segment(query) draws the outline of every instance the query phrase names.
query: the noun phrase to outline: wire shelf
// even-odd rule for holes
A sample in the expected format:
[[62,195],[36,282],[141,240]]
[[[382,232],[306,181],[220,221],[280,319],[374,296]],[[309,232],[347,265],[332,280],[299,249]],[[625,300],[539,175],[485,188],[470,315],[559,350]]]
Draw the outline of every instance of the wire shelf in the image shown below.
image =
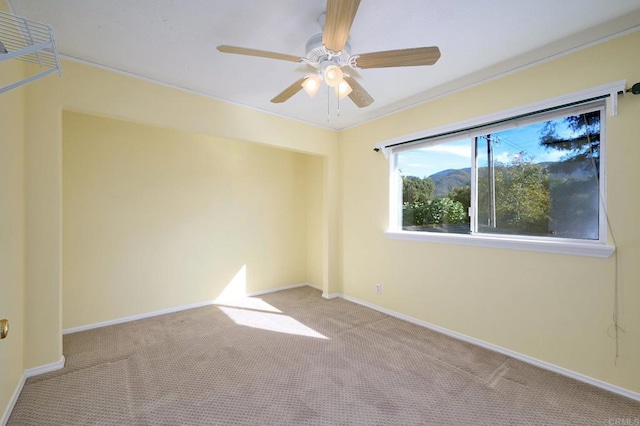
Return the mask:
[[36,64],[44,70],[36,74],[0,88],[0,93],[2,93],[57,72],[61,76],[61,68],[52,28],[51,26],[7,13],[0,11],[0,63],[11,59],[15,59]]

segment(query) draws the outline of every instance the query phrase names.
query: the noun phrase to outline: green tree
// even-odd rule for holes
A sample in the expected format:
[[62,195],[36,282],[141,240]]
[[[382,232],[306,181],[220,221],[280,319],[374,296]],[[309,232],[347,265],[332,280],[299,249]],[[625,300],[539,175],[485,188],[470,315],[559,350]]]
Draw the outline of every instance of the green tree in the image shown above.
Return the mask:
[[504,223],[504,227],[517,233],[545,235],[548,231],[549,209],[549,181],[547,173],[541,165],[524,162],[515,162],[511,167],[502,168],[501,172],[503,175],[502,184],[496,188],[496,196],[500,203],[496,203],[498,223]]
[[479,224],[485,232],[490,231],[528,235],[547,235],[549,231],[549,208],[550,202],[549,179],[547,170],[541,165],[532,163],[531,160],[523,155],[516,157],[510,164],[496,163],[494,170],[495,178],[495,198],[496,224],[495,228],[486,227],[490,213],[488,172],[486,168],[479,169],[478,186],[478,218]]
[[403,203],[425,203],[433,197],[435,186],[433,180],[427,177],[421,178],[414,176],[402,176],[403,188]]
[[467,222],[467,216],[465,208],[460,202],[451,200],[450,198],[445,197],[423,202],[403,203],[403,227],[413,227],[426,228],[450,224],[458,224]]
[[405,228],[409,227],[422,226],[426,223],[425,214],[426,214],[425,203],[415,203],[403,202],[402,219],[402,223]]
[[[454,187],[448,196],[452,200],[461,204],[464,210],[464,211],[468,212],[471,205],[471,187],[468,185],[460,187]],[[465,217],[465,222],[469,222],[469,218],[468,213]]]
[[550,192],[549,211],[549,233],[566,238],[586,238],[597,239],[598,233],[600,158],[600,139],[601,123],[600,110],[566,117],[562,119],[546,122],[540,133],[540,144],[547,149],[566,154],[560,160],[547,165]]
[[431,200],[427,203],[425,216],[427,225],[434,225],[453,224],[464,223],[466,220],[466,216],[463,205],[460,202],[454,201],[447,197]]
[[[573,166],[573,169],[595,167],[596,171],[599,172],[600,149],[600,110],[567,117],[562,120],[546,121],[539,134],[540,140],[540,144],[548,150],[564,151],[567,155],[563,159],[562,164],[565,169],[569,166]],[[564,123],[570,132],[565,132],[560,136],[558,132],[558,127],[560,123]],[[553,163],[550,167],[553,169]]]

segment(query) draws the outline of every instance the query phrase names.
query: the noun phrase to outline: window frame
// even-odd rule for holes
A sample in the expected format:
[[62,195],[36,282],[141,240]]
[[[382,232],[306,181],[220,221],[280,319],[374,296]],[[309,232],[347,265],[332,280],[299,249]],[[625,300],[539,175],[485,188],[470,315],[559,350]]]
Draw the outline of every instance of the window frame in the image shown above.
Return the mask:
[[[626,82],[622,81],[580,92],[478,118],[379,144],[375,149],[382,150],[389,159],[389,227],[385,233],[388,238],[487,247],[607,258],[615,251],[615,247],[607,244],[608,228],[606,203],[607,133],[607,115],[614,115],[617,111],[616,99],[619,92],[624,90]],[[599,217],[599,238],[594,240],[515,235],[478,233],[476,212],[477,182],[472,183],[470,217],[470,234],[438,233],[419,231],[407,231],[402,229],[402,202],[401,179],[397,167],[396,154],[430,145],[468,138],[470,143],[472,180],[477,179],[476,145],[473,141],[474,137],[523,125],[543,121],[547,118],[558,118],[572,115],[577,109],[583,112],[599,110],[601,115],[600,128]]]

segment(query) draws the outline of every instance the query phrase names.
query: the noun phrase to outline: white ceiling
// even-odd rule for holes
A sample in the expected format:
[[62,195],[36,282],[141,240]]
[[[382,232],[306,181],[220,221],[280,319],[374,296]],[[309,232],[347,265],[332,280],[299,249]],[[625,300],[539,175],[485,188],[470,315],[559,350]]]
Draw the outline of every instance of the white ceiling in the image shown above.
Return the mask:
[[345,128],[483,80],[622,32],[640,29],[640,0],[362,0],[351,33],[352,54],[384,50],[437,45],[443,56],[434,66],[360,70],[354,75],[376,101],[370,107],[359,109],[347,98],[342,101],[340,118],[336,116],[335,96],[331,96],[331,118],[327,123],[327,93],[321,91],[313,100],[302,90],[283,105],[270,103],[270,99],[309,71],[304,65],[285,61],[220,53],[215,46],[226,44],[304,56],[305,43],[309,37],[321,31],[316,18],[325,10],[325,0],[8,0],[13,13],[52,25],[59,50],[64,56],[94,63],[253,108],[335,129]]

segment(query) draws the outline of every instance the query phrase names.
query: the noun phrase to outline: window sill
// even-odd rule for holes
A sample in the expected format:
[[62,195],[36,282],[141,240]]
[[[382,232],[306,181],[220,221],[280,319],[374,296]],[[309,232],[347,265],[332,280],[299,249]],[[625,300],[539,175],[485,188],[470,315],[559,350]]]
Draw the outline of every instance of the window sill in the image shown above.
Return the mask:
[[464,245],[494,248],[531,251],[547,253],[573,255],[604,258],[610,257],[615,251],[615,247],[597,242],[565,241],[560,240],[556,241],[548,240],[524,239],[520,239],[508,237],[477,235],[448,234],[408,231],[391,231],[386,231],[387,238],[392,239],[411,240]]

